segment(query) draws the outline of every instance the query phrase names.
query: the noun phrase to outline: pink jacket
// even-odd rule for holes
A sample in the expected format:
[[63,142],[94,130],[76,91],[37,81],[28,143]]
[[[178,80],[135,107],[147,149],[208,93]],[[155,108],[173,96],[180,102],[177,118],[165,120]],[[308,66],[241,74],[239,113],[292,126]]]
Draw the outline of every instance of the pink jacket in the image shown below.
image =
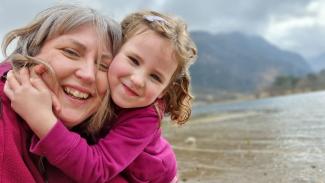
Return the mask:
[[143,108],[122,110],[118,115],[115,125],[111,128],[108,134],[95,145],[88,145],[86,141],[77,134],[69,131],[59,121],[55,126],[42,140],[34,139],[32,146],[33,152],[47,157],[50,163],[58,167],[78,182],[108,182],[114,176],[123,171],[123,176],[133,183],[151,182],[158,183],[166,183],[171,182],[176,175],[177,170],[175,154],[167,141],[162,137],[160,125],[160,120],[153,106]]
[[[43,178],[38,170],[38,167],[34,164],[34,160],[36,162],[38,158],[34,155],[30,154],[28,150],[32,134],[32,132],[26,125],[20,117],[11,109],[10,100],[6,96],[3,91],[5,79],[1,77],[0,86],[0,111],[1,109],[0,118],[0,183],[17,183],[26,182],[30,183],[37,182],[43,182]],[[3,76],[3,74],[11,68],[10,63],[0,63],[0,76]]]
[[[47,166],[46,173],[43,177],[39,168],[40,156],[30,153],[29,150],[33,133],[23,120],[11,109],[10,100],[6,96],[3,91],[5,80],[3,76],[5,72],[12,68],[9,62],[0,64],[0,135],[0,183],[43,183],[45,177],[48,183],[70,183],[74,181],[64,174],[57,168],[45,163]],[[112,179],[111,183],[126,183],[125,179],[119,175]],[[74,165],[69,168],[73,169]]]

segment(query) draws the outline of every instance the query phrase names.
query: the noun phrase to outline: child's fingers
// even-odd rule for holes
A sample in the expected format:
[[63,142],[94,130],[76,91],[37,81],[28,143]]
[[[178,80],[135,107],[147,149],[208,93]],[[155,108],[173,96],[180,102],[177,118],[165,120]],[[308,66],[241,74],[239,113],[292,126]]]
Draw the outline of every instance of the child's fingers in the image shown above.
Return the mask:
[[19,87],[20,87],[21,84],[20,83],[17,79],[13,71],[12,70],[8,72],[6,78],[7,78],[6,85],[7,83],[11,90],[12,88],[13,92],[15,90]]
[[43,73],[47,71],[45,66],[41,64],[34,66],[31,71],[30,74],[30,79],[31,77],[30,81],[33,81],[32,85],[39,90],[49,90],[47,86],[43,80],[43,78],[41,76]]
[[49,90],[47,86],[40,76],[36,75],[34,75],[33,78],[30,78],[30,82],[37,90],[41,91],[45,91],[49,92]]
[[53,92],[51,92],[52,102],[52,104],[56,114],[60,113],[61,109],[61,105],[58,98],[57,97]]
[[4,86],[4,92],[8,98],[12,101],[14,99],[14,95],[13,91],[9,86],[8,82],[6,82]]
[[56,113],[59,113],[61,109],[61,106],[59,101],[56,95],[49,89],[45,83],[41,78],[40,76],[36,75],[34,76],[32,76],[34,77],[30,79],[31,83],[37,90],[46,92],[50,92],[52,100],[52,104],[54,109]]
[[30,83],[30,79],[29,72],[28,68],[23,67],[23,69],[22,67],[19,71],[19,77],[22,85],[29,85]]

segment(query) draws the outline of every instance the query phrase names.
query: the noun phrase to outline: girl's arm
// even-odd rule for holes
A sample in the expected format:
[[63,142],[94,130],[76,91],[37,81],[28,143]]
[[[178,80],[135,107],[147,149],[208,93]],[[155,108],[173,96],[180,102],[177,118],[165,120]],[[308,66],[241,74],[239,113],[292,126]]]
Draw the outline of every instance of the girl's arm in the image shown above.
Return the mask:
[[[158,120],[159,119],[154,109],[150,107],[129,111],[121,114],[117,120],[115,125],[108,134],[95,145],[89,146],[85,139],[81,138],[79,134],[71,132],[61,123],[51,119],[45,119],[45,112],[42,119],[34,119],[41,116],[34,112],[41,110],[48,111],[52,111],[51,106],[51,102],[44,103],[44,99],[36,94],[40,90],[33,89],[34,85],[30,84],[21,87],[29,92],[16,92],[20,82],[15,83],[9,86],[15,91],[9,92],[9,98],[15,99],[15,108],[20,111],[20,115],[26,120],[33,130],[42,132],[37,134],[41,140],[34,138],[31,148],[32,152],[45,156],[51,164],[61,169],[66,174],[78,182],[105,182],[109,181],[125,169],[144,149],[148,144],[159,127]],[[51,124],[54,123],[52,127],[47,128],[39,127],[47,123]],[[47,100],[51,98],[50,95],[47,95]],[[15,80],[8,79],[8,83]],[[40,84],[39,88],[46,87]],[[28,82],[26,78],[22,80]],[[27,101],[31,102],[27,106]],[[36,117],[31,117],[35,113]],[[33,111],[26,112],[28,109]],[[22,73],[24,77],[26,73]]]
[[30,77],[29,70],[26,68],[21,68],[17,76],[13,75],[13,71],[9,71],[7,75],[7,81],[4,88],[5,93],[11,101],[11,106],[14,110],[17,113],[24,119],[34,132],[37,136],[42,137],[47,134],[50,130],[56,123],[57,119],[53,112],[52,107],[52,98],[56,103],[57,109],[59,109],[58,100],[48,91],[47,87],[40,77],[36,74],[32,77]]
[[[57,123],[45,137],[39,141],[35,138],[34,140],[31,151],[44,156],[48,159],[50,163],[59,168],[66,174],[78,182],[107,182],[126,168],[144,149],[149,143],[158,129],[158,125],[157,121],[158,117],[155,113],[153,108],[152,112],[145,108],[129,112],[127,116],[119,119],[116,126],[103,138],[95,145],[88,145],[85,139],[81,138],[78,134],[71,132],[61,123]],[[143,112],[142,110],[148,114],[139,117],[139,112]]]

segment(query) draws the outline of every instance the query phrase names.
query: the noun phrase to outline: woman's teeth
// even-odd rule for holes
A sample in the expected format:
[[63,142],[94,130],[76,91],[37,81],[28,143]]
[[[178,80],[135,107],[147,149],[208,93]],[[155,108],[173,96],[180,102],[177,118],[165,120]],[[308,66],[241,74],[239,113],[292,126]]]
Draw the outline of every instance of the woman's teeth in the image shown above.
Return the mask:
[[67,94],[76,98],[81,99],[86,99],[90,96],[89,95],[88,93],[84,93],[77,90],[71,88],[65,87],[64,90]]

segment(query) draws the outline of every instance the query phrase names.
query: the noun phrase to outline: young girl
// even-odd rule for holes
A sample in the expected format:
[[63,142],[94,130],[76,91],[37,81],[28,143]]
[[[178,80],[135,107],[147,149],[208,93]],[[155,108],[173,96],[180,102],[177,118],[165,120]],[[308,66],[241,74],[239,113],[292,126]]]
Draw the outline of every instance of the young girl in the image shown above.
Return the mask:
[[[122,28],[124,39],[124,43],[118,54],[114,58],[109,68],[108,75],[111,92],[111,97],[116,107],[116,118],[108,123],[106,131],[107,135],[102,138],[94,145],[90,145],[78,135],[69,131],[59,122],[53,122],[53,128],[44,132],[41,126],[50,121],[48,116],[40,116],[26,117],[29,124],[41,140],[35,138],[32,147],[32,152],[45,156],[50,163],[58,167],[65,173],[78,182],[108,182],[113,177],[122,171],[124,176],[131,182],[155,182],[159,183],[176,182],[177,169],[175,156],[170,145],[161,135],[160,122],[164,114],[169,114],[171,118],[179,124],[185,123],[191,115],[190,79],[188,70],[196,55],[196,48],[189,36],[183,21],[151,11],[142,11],[127,16],[122,23]],[[19,93],[26,96],[24,100],[34,100],[28,96],[28,92]],[[22,107],[28,108],[23,104],[27,101],[20,101]],[[68,168],[75,164],[75,169]],[[42,124],[34,122],[42,120]]]

